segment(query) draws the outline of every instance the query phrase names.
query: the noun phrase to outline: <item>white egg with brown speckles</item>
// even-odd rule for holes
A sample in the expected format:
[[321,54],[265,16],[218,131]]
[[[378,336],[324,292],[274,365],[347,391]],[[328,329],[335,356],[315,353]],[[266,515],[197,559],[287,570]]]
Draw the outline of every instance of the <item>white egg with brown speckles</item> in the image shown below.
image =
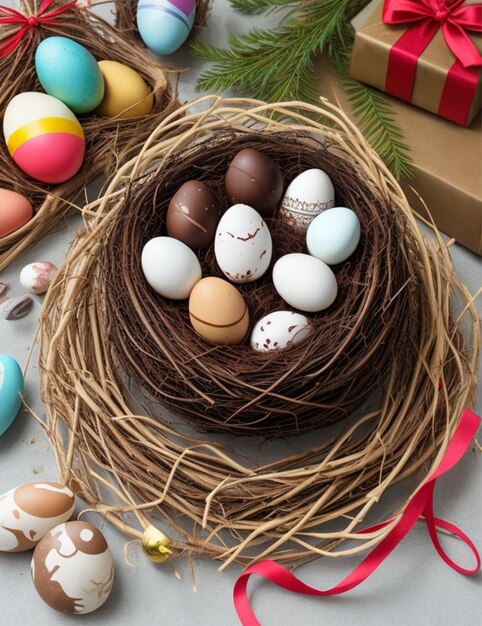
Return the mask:
[[285,349],[301,342],[310,334],[312,329],[308,320],[305,316],[295,312],[289,311],[276,311],[265,316],[256,323],[251,334],[251,346],[255,351],[264,352]]
[[252,282],[258,279],[265,273],[269,266],[272,254],[272,240],[268,227],[259,213],[248,205],[236,204],[227,210],[219,222],[215,236],[214,249],[217,262],[220,268],[229,280],[236,283]]

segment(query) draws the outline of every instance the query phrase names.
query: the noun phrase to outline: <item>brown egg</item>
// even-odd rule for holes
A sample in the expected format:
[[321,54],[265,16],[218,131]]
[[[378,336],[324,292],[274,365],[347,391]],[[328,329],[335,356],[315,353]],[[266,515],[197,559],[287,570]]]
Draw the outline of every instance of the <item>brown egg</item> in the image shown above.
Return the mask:
[[27,198],[16,192],[5,189],[0,189],[0,237],[5,236],[19,229],[32,219],[33,215],[33,209],[31,204]]
[[281,172],[277,164],[269,157],[263,153],[249,148],[240,151],[234,158],[229,167],[225,180],[227,194],[233,204],[245,204],[255,209],[264,217],[270,217],[280,201],[283,193],[283,180]]
[[200,181],[192,180],[183,184],[174,195],[171,200],[167,211],[166,222],[168,235],[181,241],[192,248],[208,248],[213,240],[218,220],[220,208],[218,199],[210,189]]
[[190,295],[189,304],[190,319],[194,328],[203,338],[212,343],[220,345],[236,345],[242,343],[247,333],[249,325],[249,313],[247,305],[238,289],[225,280],[215,277],[208,277],[199,281],[194,287]]

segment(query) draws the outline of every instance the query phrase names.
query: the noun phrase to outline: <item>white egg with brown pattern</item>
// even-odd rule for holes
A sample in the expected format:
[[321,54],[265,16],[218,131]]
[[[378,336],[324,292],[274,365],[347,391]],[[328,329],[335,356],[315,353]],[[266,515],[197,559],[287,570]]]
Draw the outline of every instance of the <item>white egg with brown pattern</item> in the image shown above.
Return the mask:
[[31,565],[31,573],[35,588],[43,600],[51,607],[63,613],[78,614],[90,613],[102,606],[109,596],[112,589],[114,576],[114,566],[111,552],[101,531],[86,521],[72,521],[55,527],[39,542],[34,552]]
[[276,311],[265,316],[257,322],[252,331],[251,336],[251,346],[255,351],[264,352],[285,349],[301,342],[310,334],[312,329],[308,320],[305,316],[295,312],[289,311]]
[[227,210],[219,222],[215,236],[214,249],[217,262],[220,268],[228,279],[236,283],[252,282],[258,279],[265,273],[269,266],[272,254],[272,239],[266,223],[258,212],[248,205],[236,204]]
[[0,551],[9,552],[18,552],[30,550],[54,527],[70,518],[74,510],[75,498],[73,493],[68,487],[52,482],[34,482],[19,486],[0,496]]

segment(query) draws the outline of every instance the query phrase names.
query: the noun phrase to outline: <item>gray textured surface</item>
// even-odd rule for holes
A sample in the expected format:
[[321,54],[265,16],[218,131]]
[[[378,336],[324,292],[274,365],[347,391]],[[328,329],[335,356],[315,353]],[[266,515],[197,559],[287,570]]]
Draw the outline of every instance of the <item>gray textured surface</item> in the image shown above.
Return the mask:
[[[297,597],[257,581],[252,603],[263,626],[330,625],[357,624],[379,626],[395,625],[442,626],[481,624],[481,576],[466,578],[453,571],[441,561],[431,546],[425,527],[420,523],[374,575],[359,588],[341,597],[324,599]],[[126,538],[108,525],[103,529],[115,556],[117,567],[115,588],[107,604],[96,613],[81,618],[64,616],[49,609],[37,596],[29,576],[30,554],[0,554],[0,625],[23,626],[34,624],[45,626],[64,625],[80,620],[85,624],[126,626],[147,624],[224,626],[238,624],[231,601],[232,586],[240,570],[235,567],[223,573],[218,573],[216,563],[195,562],[198,593],[193,593],[186,559],[180,559],[174,565],[183,577],[180,581],[175,578],[172,566],[159,567],[150,563],[137,552],[139,567],[135,569],[124,565],[123,551]],[[0,494],[15,485],[33,480],[57,478],[53,454],[37,423],[28,414],[20,414],[12,428],[0,440]],[[457,468],[439,482],[436,494],[436,510],[438,515],[457,524],[480,545],[482,540],[481,476],[482,456],[473,445]],[[18,282],[19,270],[27,263],[46,258],[59,265],[78,224],[72,219],[63,230],[45,239],[0,275],[0,280],[12,283],[12,294],[22,292]],[[0,321],[0,353],[12,354],[24,367],[34,338],[42,299],[37,297],[34,310],[27,318],[17,322]],[[244,31],[250,26],[250,19],[241,17],[230,8],[226,0],[215,0],[208,30],[201,37],[213,43],[224,43],[227,31]],[[298,572],[306,582],[322,588],[336,584],[359,560],[330,560],[315,561]],[[473,293],[481,285],[481,263],[476,256],[455,245],[452,249],[452,256],[459,275]],[[182,66],[192,66],[191,70],[183,74],[180,90],[184,100],[194,96],[193,86],[200,69],[199,61],[192,63],[185,51],[175,59]],[[43,408],[39,400],[36,362],[33,358],[26,377],[26,400],[42,416]],[[455,540],[446,540],[450,553],[469,563],[467,551]],[[390,512],[390,501],[401,495],[398,488],[379,504],[380,519]],[[100,523],[99,519],[92,515],[93,523]]]

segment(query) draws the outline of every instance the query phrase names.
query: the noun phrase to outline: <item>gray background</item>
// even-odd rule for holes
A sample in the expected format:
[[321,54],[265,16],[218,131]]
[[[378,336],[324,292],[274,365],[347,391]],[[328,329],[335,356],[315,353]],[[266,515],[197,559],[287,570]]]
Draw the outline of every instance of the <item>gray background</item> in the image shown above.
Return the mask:
[[[465,625],[481,623],[481,575],[470,578],[459,575],[443,563],[432,548],[424,525],[419,523],[397,549],[362,586],[340,597],[320,599],[293,596],[257,579],[252,597],[254,608],[261,623],[270,626],[370,624],[374,626],[401,625]],[[138,562],[138,568],[131,568],[124,564],[123,551],[127,538],[107,524],[103,529],[114,555],[117,567],[114,590],[106,605],[95,613],[80,617],[62,615],[51,610],[36,595],[29,574],[30,554],[0,554],[0,624],[5,626],[39,624],[52,626],[81,620],[85,624],[126,626],[131,624],[202,625],[234,625],[238,623],[231,601],[233,583],[241,570],[235,566],[220,574],[214,562],[196,561],[194,565],[198,592],[193,593],[187,560],[182,558],[170,565],[157,566],[147,561],[136,547],[131,550],[131,559]],[[54,457],[40,427],[27,413],[21,413],[11,428],[0,440],[0,493],[24,482],[57,478]],[[458,525],[481,547],[482,533],[481,480],[482,456],[474,444],[461,462],[448,476],[439,481],[436,496],[436,514]],[[18,282],[19,272],[25,264],[46,258],[59,265],[80,221],[73,217],[61,231],[46,238],[0,275],[0,280],[11,284],[11,295],[20,295],[22,290]],[[12,354],[24,368],[36,333],[36,325],[42,301],[37,297],[33,313],[18,322],[0,321],[0,353]],[[243,17],[233,11],[226,0],[215,0],[209,20],[209,28],[201,34],[201,38],[214,44],[224,44],[227,32],[244,32],[255,23],[254,18]],[[308,583],[321,588],[327,588],[342,579],[360,560],[355,559],[319,560],[302,568],[298,573]],[[473,294],[481,284],[481,259],[455,244],[451,249],[457,271]],[[172,57],[178,66],[192,68],[181,76],[180,93],[184,100],[194,97],[194,85],[202,64],[192,59],[185,50]],[[26,400],[38,414],[43,415],[43,408],[39,398],[35,354],[26,376]],[[471,562],[468,551],[455,540],[444,540],[450,553],[467,565]],[[400,498],[400,488],[396,487],[380,504],[378,513],[382,519],[391,512],[391,504]],[[278,18],[272,16],[265,19],[256,17],[256,25],[275,24]],[[174,567],[183,577],[179,581],[174,575]],[[91,521],[101,525],[99,517],[91,516]],[[111,9],[104,5],[101,10],[104,15]],[[481,409],[480,396],[477,409]]]

